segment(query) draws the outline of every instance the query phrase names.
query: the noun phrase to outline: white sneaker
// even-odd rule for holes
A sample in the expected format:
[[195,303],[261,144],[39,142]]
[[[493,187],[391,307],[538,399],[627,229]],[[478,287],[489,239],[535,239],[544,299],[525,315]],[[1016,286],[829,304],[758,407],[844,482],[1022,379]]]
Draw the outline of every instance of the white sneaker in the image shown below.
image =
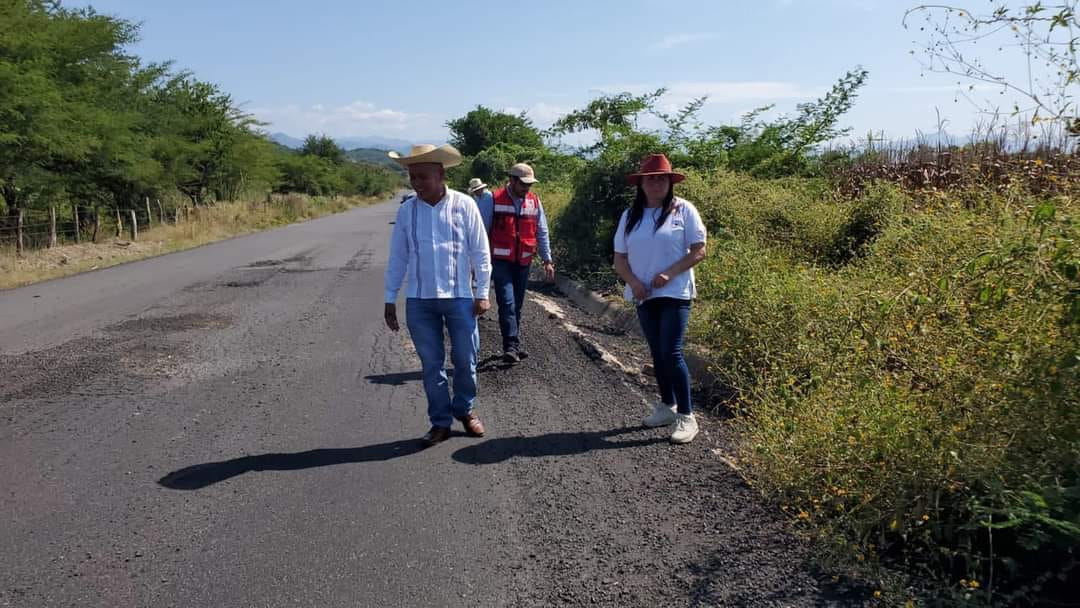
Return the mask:
[[698,424],[693,414],[686,415],[676,414],[675,429],[670,438],[671,442],[677,444],[685,444],[690,442],[697,436],[699,429]]
[[655,410],[652,414],[644,418],[642,422],[644,426],[652,428],[670,425],[676,421],[675,405],[667,405],[659,401],[655,406]]

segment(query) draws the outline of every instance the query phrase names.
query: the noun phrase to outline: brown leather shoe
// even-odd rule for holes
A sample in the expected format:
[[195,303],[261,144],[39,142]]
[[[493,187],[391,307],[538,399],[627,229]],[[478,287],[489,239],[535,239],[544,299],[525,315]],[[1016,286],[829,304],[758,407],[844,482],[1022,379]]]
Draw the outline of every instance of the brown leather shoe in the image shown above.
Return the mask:
[[473,413],[469,413],[468,415],[456,418],[463,423],[467,436],[476,437],[482,437],[485,433],[484,427],[477,415]]
[[432,446],[448,439],[451,434],[451,429],[447,427],[434,426],[422,437],[421,441],[428,446]]

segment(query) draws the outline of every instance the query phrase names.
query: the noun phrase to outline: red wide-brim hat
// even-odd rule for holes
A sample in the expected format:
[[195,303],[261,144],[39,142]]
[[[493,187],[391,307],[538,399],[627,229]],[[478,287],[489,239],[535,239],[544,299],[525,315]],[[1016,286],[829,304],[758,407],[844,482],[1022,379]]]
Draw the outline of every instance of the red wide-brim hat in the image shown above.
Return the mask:
[[629,185],[639,185],[641,177],[648,175],[669,175],[673,183],[677,183],[685,180],[685,175],[673,171],[671,163],[664,154],[650,154],[641,161],[638,172],[627,176],[626,180]]

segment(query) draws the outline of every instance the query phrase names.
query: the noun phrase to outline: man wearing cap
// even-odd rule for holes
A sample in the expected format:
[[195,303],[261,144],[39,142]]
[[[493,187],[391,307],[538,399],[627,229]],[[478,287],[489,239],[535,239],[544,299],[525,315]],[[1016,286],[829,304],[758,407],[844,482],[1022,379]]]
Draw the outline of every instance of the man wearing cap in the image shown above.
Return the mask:
[[481,207],[485,225],[489,226],[493,266],[492,275],[498,308],[499,324],[503,342],[503,362],[514,365],[527,355],[521,346],[520,333],[521,316],[530,266],[537,253],[542,260],[546,281],[553,281],[555,268],[552,259],[546,219],[540,200],[530,189],[537,180],[532,167],[524,163],[517,163],[510,168],[507,184],[494,193],[490,211]]
[[[488,286],[491,269],[489,245],[480,212],[469,196],[445,187],[445,169],[461,163],[461,155],[453,146],[414,145],[407,157],[392,151],[388,155],[408,170],[410,182],[416,193],[400,205],[391,237],[388,263],[385,274],[385,322],[393,332],[399,329],[395,301],[406,276],[406,323],[420,360],[431,428],[422,438],[426,444],[433,445],[449,438],[453,419],[459,419],[470,436],[483,436],[484,428],[473,409],[476,394],[479,339],[476,317],[489,308]],[[450,339],[454,377],[452,398],[445,369],[444,326]],[[472,277],[478,282],[474,293]]]

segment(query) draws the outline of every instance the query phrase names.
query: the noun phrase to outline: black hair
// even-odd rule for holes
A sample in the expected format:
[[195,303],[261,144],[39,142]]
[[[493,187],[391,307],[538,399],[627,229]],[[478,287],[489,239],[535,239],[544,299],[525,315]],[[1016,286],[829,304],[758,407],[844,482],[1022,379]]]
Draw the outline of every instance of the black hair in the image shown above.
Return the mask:
[[[625,232],[627,235],[635,229],[638,224],[642,221],[647,200],[646,196],[639,182],[634,202],[632,206],[626,223]],[[663,202],[661,215],[655,220],[654,233],[663,225],[672,210],[674,197],[674,182],[669,180],[669,187]]]

